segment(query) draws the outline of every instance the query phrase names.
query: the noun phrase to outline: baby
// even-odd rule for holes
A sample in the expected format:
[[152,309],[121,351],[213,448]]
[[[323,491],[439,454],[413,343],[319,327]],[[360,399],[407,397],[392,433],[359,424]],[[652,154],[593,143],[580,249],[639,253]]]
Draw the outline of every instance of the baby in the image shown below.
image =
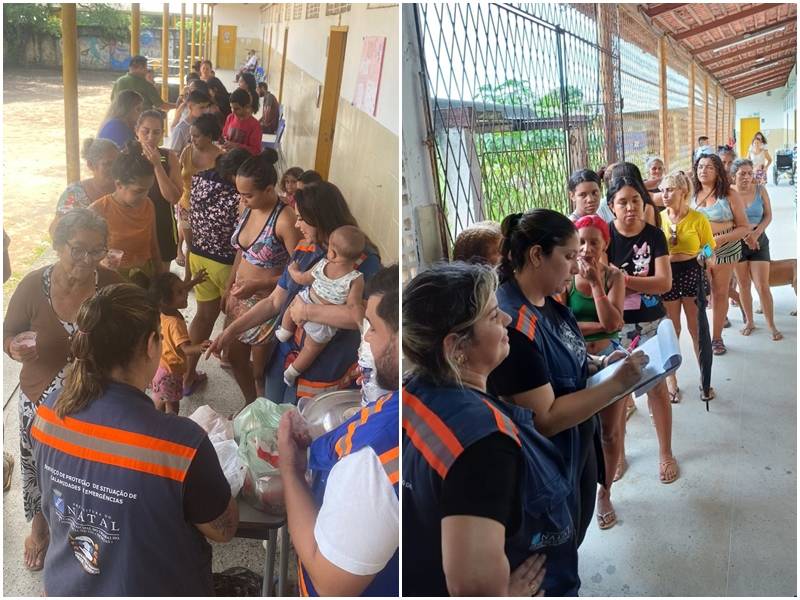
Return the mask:
[[[355,263],[363,253],[366,243],[366,235],[355,226],[342,226],[333,231],[329,237],[327,255],[306,272],[301,272],[294,262],[287,268],[290,275],[295,282],[306,287],[301,290],[294,302],[301,301],[307,304],[345,305],[362,302],[364,283],[361,273],[354,269]],[[295,360],[284,372],[284,380],[288,386],[293,386],[298,376],[310,366],[336,333],[337,329],[329,325],[312,322],[305,322],[303,327],[307,335],[303,347]],[[280,327],[275,332],[276,338],[282,342],[288,341],[294,333],[296,327],[287,308],[284,313]]]

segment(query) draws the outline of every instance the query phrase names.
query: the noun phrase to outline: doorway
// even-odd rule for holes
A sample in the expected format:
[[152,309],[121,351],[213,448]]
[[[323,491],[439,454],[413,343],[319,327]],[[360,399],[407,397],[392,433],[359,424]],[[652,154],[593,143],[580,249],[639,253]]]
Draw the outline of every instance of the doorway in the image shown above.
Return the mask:
[[315,161],[315,169],[324,179],[328,178],[331,159],[342,78],[348,28],[344,26],[335,26],[331,28],[328,45],[327,60],[323,90],[319,129]]
[[217,50],[216,65],[219,69],[234,70],[236,65],[235,64],[237,32],[237,26],[224,26],[220,25],[218,28],[218,43]]
[[747,158],[748,156],[750,145],[754,136],[760,129],[760,117],[740,118],[739,157],[743,158]]

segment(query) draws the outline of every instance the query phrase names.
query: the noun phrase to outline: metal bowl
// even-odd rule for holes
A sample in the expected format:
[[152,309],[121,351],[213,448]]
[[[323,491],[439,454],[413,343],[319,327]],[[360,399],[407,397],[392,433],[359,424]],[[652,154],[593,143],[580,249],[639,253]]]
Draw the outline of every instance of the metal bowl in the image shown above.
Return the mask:
[[338,427],[352,417],[362,407],[360,390],[345,390],[325,393],[313,398],[301,398],[298,403],[298,411],[308,425],[310,436],[314,439]]

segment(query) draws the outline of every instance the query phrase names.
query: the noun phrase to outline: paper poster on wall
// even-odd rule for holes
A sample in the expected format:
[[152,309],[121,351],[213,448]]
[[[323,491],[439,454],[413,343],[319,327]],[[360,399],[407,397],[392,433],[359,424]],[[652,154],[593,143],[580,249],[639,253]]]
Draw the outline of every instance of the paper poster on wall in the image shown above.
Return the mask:
[[354,106],[375,117],[382,72],[382,68],[386,42],[386,37],[366,36],[363,41],[362,55],[356,85],[353,103]]

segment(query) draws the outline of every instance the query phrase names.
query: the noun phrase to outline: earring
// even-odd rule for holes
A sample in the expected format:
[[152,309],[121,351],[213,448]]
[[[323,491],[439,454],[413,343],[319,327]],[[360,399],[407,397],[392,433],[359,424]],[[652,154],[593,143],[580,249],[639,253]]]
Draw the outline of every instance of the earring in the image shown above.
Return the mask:
[[466,362],[466,358],[464,354],[459,354],[456,359],[457,362],[459,366],[463,366]]

